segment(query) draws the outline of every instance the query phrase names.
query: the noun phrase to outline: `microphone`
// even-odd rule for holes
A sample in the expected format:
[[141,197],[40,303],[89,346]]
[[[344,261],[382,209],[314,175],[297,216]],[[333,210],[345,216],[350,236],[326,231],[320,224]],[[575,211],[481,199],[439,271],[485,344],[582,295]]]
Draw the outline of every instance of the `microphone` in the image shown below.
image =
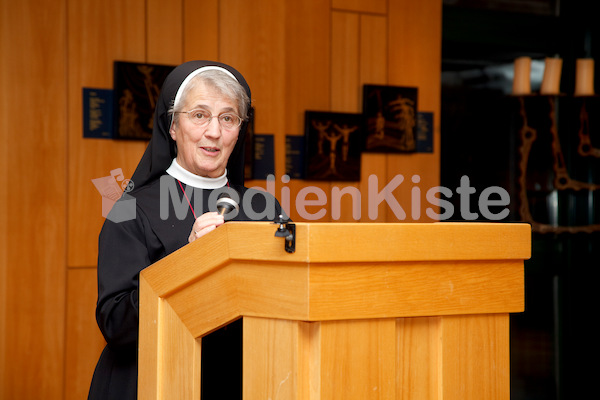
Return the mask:
[[235,217],[239,211],[239,206],[237,202],[230,197],[228,193],[224,192],[225,193],[220,194],[218,199],[216,203],[217,209],[218,214],[224,216],[236,209],[236,214],[228,217],[232,218]]

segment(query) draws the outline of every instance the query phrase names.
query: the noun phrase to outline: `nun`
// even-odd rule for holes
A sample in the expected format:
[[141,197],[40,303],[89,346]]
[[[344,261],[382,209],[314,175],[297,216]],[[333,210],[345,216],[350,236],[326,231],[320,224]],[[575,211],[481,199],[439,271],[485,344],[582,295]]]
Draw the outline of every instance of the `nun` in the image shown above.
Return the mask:
[[[173,252],[218,228],[228,219],[243,221],[257,220],[272,221],[283,212],[277,200],[268,193],[244,187],[244,148],[246,132],[252,116],[250,88],[242,75],[231,66],[211,61],[189,61],[175,68],[166,78],[156,105],[152,138],[131,179],[129,190],[113,208],[105,221],[99,236],[97,323],[107,343],[96,366],[88,396],[89,400],[112,399],[129,400],[137,399],[138,371],[137,360],[139,317],[139,273],[145,268]],[[203,398],[241,398],[241,325],[238,321],[203,338],[202,381]],[[217,213],[216,202],[225,193],[237,207],[228,214]],[[131,207],[118,207],[125,202]]]

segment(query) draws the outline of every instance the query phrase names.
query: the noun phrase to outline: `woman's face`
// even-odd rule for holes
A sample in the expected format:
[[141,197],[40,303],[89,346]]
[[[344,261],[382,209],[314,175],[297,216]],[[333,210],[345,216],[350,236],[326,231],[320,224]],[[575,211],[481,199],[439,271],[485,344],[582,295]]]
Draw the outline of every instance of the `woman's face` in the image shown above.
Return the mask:
[[239,126],[228,130],[221,127],[218,116],[224,113],[234,113],[239,115],[236,102],[224,96],[211,87],[206,85],[201,81],[189,92],[182,111],[187,111],[198,109],[209,113],[214,117],[206,126],[199,126],[194,124],[186,113],[179,114],[178,121],[171,126],[170,133],[177,146],[177,161],[179,165],[190,172],[200,176],[214,178],[222,176],[225,171],[227,163],[237,141],[239,133]]

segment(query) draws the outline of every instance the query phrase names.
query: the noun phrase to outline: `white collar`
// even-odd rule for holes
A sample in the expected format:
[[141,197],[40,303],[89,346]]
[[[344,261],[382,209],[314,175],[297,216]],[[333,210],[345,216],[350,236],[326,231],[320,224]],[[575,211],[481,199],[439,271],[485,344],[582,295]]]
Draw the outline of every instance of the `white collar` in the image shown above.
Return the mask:
[[218,189],[227,185],[227,171],[221,176],[217,178],[211,178],[199,176],[188,171],[179,165],[174,158],[170,166],[166,171],[172,177],[187,185],[202,189]]

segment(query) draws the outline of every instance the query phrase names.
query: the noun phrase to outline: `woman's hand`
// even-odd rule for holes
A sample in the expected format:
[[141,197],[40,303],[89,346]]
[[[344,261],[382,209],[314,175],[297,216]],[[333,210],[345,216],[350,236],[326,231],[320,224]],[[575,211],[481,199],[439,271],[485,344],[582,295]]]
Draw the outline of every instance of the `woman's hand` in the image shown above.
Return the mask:
[[189,243],[193,242],[198,238],[202,236],[215,229],[224,223],[224,217],[216,212],[207,212],[197,218],[193,225],[188,239]]

